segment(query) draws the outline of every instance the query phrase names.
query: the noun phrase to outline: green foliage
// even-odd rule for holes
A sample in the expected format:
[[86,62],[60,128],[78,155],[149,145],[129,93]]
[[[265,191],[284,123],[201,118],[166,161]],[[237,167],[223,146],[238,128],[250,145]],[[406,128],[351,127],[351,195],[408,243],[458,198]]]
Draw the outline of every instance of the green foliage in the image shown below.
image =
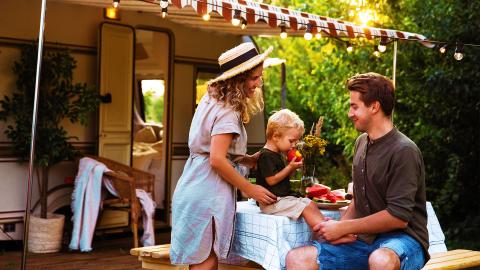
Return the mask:
[[[480,1],[457,1],[413,0],[397,1],[386,0],[382,1],[364,1],[381,15],[377,27],[402,30],[423,34],[431,39],[452,42],[443,56],[437,49],[429,49],[414,41],[399,41],[398,46],[396,93],[397,102],[394,117],[394,124],[415,142],[422,151],[426,167],[427,199],[433,203],[447,237],[447,244],[452,243],[452,247],[460,243],[472,248],[480,249],[480,204],[476,202],[480,191],[478,168],[480,161],[480,144],[478,139],[480,135],[480,84],[476,81],[479,73],[480,47],[466,47],[464,60],[458,62],[452,57],[456,40],[473,44],[480,44]],[[259,47],[274,46],[273,57],[287,59],[287,107],[298,113],[305,122],[307,130],[321,114],[325,116],[322,136],[330,142],[321,165],[324,183],[342,186],[350,180],[350,166],[355,138],[359,135],[354,129],[347,117],[348,107],[348,92],[345,87],[345,80],[354,74],[372,71],[392,77],[393,46],[389,45],[387,51],[377,58],[372,55],[374,42],[353,40],[357,46],[352,53],[346,53],[345,45],[333,39],[323,38],[319,40],[306,41],[302,38],[256,38]],[[305,11],[348,20],[348,6],[342,1],[296,1],[271,1],[275,4]],[[265,93],[267,114],[280,108],[280,70],[275,67],[265,71]]]
[[157,97],[151,92],[144,93],[145,116],[147,122],[162,123],[163,123],[164,101],[164,96],[161,96]]
[[[48,184],[48,171],[51,166],[63,160],[73,158],[78,152],[69,141],[76,137],[69,136],[61,124],[62,120],[66,118],[73,123],[78,122],[86,126],[90,112],[95,110],[99,104],[98,96],[95,90],[85,84],[73,83],[73,72],[77,63],[66,49],[46,50],[42,59],[41,80],[39,88],[38,105],[38,113],[36,129],[35,152],[34,161],[37,167],[42,169],[40,191],[42,210],[42,217],[46,218],[46,200]],[[22,162],[29,159],[30,150],[32,121],[35,92],[35,82],[37,51],[37,46],[31,45],[22,48],[20,59],[14,63],[13,71],[18,77],[16,85],[11,96],[5,96],[0,102],[0,120],[8,123],[5,135],[13,142],[13,150]]]
[[[95,110],[99,103],[96,92],[85,84],[73,83],[73,71],[76,66],[76,62],[67,50],[60,50],[50,51],[46,50],[43,59],[39,94],[35,159],[35,163],[41,166],[51,166],[67,158],[72,158],[76,152],[69,140],[73,139],[60,124],[65,117],[73,123],[79,122],[85,125],[88,119],[89,113]],[[23,162],[29,158],[34,97],[37,50],[36,46],[26,46],[22,49],[19,61],[15,62],[13,72],[19,76],[12,97],[6,96],[0,102],[1,107],[0,120],[10,123],[5,131],[6,136],[13,142],[14,151]]]

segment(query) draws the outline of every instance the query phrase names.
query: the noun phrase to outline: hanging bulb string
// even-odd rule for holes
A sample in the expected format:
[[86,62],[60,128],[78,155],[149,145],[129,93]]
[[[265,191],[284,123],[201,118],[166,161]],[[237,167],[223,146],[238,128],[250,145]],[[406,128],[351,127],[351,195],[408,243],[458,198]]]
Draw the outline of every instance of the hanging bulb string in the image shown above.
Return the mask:
[[[205,0],[191,0],[213,7],[213,10],[220,8],[229,10],[235,13],[235,10],[239,10],[241,14],[248,15],[246,14],[254,15],[268,22],[269,18],[268,15],[258,14],[246,11],[241,10],[233,7],[227,7],[219,5],[220,4],[206,2]],[[385,37],[388,38],[387,44],[397,40],[411,41],[444,45],[447,44],[454,44],[454,42],[450,42],[435,40],[426,39],[424,40],[408,38],[402,38],[398,37],[392,38],[381,35],[377,35],[371,34],[372,39]],[[340,40],[340,38],[333,36],[329,33],[330,28],[319,25],[314,25],[321,31],[316,31],[321,33],[323,37],[327,37],[334,38]],[[164,0],[137,0],[139,1],[156,5],[158,5],[158,1],[159,2]],[[306,23],[299,21],[297,21],[297,25],[300,25],[299,30],[303,28],[307,28],[308,25],[311,24],[310,22]],[[464,47],[480,47],[480,44],[466,43],[462,43]],[[281,28],[281,23],[284,22],[280,17],[275,20],[282,22],[277,26]],[[335,26],[334,30],[339,31],[344,31],[344,29],[340,29]],[[339,21],[333,18],[329,18],[334,21]],[[248,7],[248,9],[254,9],[254,7]],[[357,34],[364,34],[362,33],[354,32]],[[370,26],[366,28],[371,28]]]

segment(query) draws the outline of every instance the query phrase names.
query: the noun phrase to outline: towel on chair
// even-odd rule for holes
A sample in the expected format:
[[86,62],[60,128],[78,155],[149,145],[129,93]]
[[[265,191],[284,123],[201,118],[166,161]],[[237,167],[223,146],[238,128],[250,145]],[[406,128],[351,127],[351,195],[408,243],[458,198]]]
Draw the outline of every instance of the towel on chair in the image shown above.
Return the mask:
[[72,195],[72,202],[71,206],[73,214],[72,219],[73,225],[71,241],[69,247],[72,250],[79,250],[83,252],[88,252],[92,250],[91,245],[99,210],[101,199],[101,189],[103,173],[110,170],[103,164],[90,158],[81,158],[79,165],[79,170],[75,180],[75,186]]
[[[90,158],[86,157],[80,160],[78,173],[75,180],[74,190],[72,194],[72,202],[71,206],[73,214],[72,219],[73,225],[71,241],[69,247],[72,251],[80,249],[81,252],[88,252],[92,250],[91,245],[100,207],[101,199],[101,188],[103,183],[109,192],[118,197],[118,194],[108,178],[103,178],[103,173],[110,171],[104,164]],[[155,238],[153,224],[153,217],[155,210],[155,203],[147,192],[140,189],[136,189],[136,194],[142,207],[142,216],[144,231],[143,235],[141,239],[143,246],[150,246],[155,244]]]

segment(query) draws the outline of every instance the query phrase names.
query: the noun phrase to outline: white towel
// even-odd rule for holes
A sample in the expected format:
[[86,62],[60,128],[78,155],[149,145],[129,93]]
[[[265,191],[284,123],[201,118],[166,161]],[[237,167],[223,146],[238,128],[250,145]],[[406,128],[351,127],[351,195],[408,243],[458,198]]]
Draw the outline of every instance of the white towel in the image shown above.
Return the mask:
[[[80,249],[81,252],[88,252],[92,250],[91,245],[100,207],[101,199],[101,189],[102,183],[110,193],[118,197],[118,193],[113,186],[109,178],[103,177],[103,173],[110,171],[104,164],[90,158],[80,158],[79,169],[75,181],[74,190],[72,194],[72,202],[71,206],[73,215],[72,220],[73,224],[71,241],[69,247],[72,251]],[[136,189],[136,194],[143,209],[142,213],[143,221],[144,233],[141,239],[143,246],[150,246],[155,244],[155,238],[153,224],[153,217],[156,205],[148,193],[140,189]]]

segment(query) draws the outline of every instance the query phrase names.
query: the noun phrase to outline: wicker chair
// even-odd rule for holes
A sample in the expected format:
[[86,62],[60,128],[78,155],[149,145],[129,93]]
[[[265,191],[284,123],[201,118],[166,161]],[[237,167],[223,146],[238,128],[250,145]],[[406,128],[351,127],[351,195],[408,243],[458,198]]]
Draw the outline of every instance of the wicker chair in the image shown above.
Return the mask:
[[115,207],[115,205],[128,203],[130,210],[131,229],[134,237],[134,247],[138,247],[138,221],[141,214],[141,207],[137,198],[135,188],[142,189],[151,194],[154,199],[154,175],[131,167],[106,158],[95,156],[87,156],[104,164],[109,169],[113,171],[103,173],[111,180],[111,181],[119,196],[118,198],[110,198],[103,200],[103,205],[107,207]]

